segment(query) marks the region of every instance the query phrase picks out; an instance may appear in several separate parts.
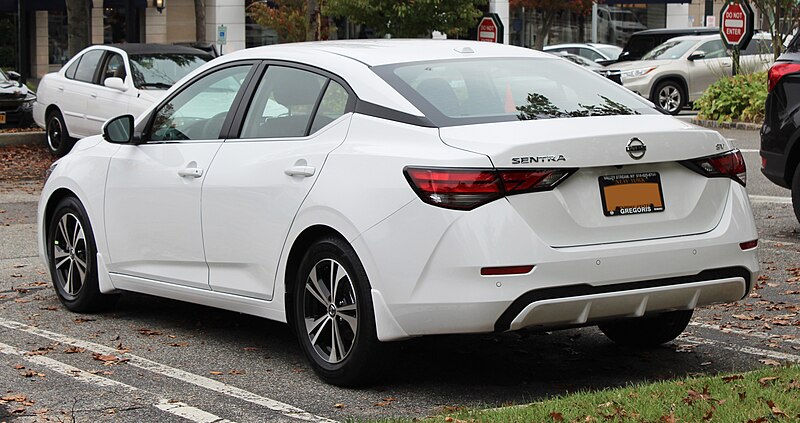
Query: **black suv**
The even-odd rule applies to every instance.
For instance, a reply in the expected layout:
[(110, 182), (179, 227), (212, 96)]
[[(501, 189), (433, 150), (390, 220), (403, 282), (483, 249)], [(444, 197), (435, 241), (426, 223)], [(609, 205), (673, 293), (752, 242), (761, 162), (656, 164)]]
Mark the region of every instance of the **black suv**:
[[(692, 35), (705, 35), (719, 33), (719, 28), (701, 27), (695, 27), (691, 28), (685, 28), (653, 29), (641, 31), (632, 34), (618, 58), (616, 62), (639, 60), (646, 53), (668, 40), (679, 36)], [(603, 64), (609, 64), (604, 62)]]
[(764, 123), (761, 130), (761, 144), (760, 153), (762, 160), (762, 173), (770, 180), (780, 186), (791, 189), (795, 214), (800, 222), (800, 152), (800, 81), (800, 37), (795, 37), (787, 49), (771, 67), (768, 74), (768, 94), (766, 102)]

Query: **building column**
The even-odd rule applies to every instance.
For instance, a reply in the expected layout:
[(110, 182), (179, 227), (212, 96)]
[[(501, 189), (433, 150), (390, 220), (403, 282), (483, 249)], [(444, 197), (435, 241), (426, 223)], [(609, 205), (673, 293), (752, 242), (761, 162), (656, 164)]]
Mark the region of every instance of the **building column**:
[(156, 8), (148, 6), (145, 12), (145, 32), (143, 42), (148, 43), (167, 43), (167, 14), (168, 10), (166, 7), (160, 14)]
[(48, 15), (48, 11), (35, 11), (35, 37), (33, 57), (32, 75), (36, 78), (41, 79), (46, 73), (50, 72), (49, 65), (49, 36)]
[(207, 0), (206, 7), (206, 32), (207, 42), (216, 44), (217, 40), (217, 27), (224, 24), (227, 28), (227, 32), (226, 36), (227, 42), (222, 48), (222, 54), (228, 53), (245, 48), (245, 0)]
[(90, 21), (91, 35), (90, 39), (92, 45), (104, 44), (104, 29), (103, 0), (93, 0), (93, 7), (91, 10), (91, 23)]
[(489, 5), (490, 13), (497, 13), (503, 25), (504, 29), (504, 41), (503, 39), (504, 44), (509, 44), (510, 32), (511, 29), (509, 17), (510, 16), (509, 9), (509, 0), (490, 0)]
[(666, 4), (666, 28), (682, 28), (698, 26), (698, 23), (690, 22), (689, 15), (689, 4)]

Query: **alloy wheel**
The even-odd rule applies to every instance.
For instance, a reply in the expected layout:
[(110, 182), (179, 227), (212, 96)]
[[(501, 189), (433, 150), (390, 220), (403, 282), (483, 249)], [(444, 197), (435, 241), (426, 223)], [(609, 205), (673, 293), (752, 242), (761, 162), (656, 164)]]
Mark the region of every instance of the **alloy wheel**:
[(659, 106), (663, 109), (670, 113), (674, 113), (677, 110), (681, 103), (681, 96), (680, 92), (678, 88), (672, 85), (665, 85), (660, 91), (658, 95), (659, 101)]
[(61, 121), (56, 117), (54, 117), (49, 120), (47, 128), (47, 141), (49, 146), (52, 151), (57, 151), (61, 143), (62, 137), (62, 128)]
[(65, 294), (72, 297), (78, 296), (86, 281), (88, 263), (87, 244), (84, 230), (78, 218), (73, 213), (66, 213), (59, 219), (53, 242), (53, 261), (58, 281)]
[(358, 313), (356, 292), (350, 276), (343, 266), (338, 262), (332, 259), (324, 259), (314, 265), (306, 279), (303, 297), (303, 311), (306, 333), (313, 349), (327, 363), (334, 364), (342, 362), (352, 350), (355, 343), (358, 326)]

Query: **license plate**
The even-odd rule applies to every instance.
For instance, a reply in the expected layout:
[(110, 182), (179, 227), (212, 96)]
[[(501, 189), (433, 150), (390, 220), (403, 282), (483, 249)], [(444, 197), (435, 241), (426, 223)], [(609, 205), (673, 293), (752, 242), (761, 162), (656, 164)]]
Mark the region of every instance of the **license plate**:
[(6, 116), (5, 112), (0, 112), (0, 124), (5, 124), (6, 122)]
[(651, 213), (664, 211), (664, 202), (659, 172), (646, 172), (627, 174), (599, 176), (599, 183), (604, 215), (609, 216), (618, 216)]

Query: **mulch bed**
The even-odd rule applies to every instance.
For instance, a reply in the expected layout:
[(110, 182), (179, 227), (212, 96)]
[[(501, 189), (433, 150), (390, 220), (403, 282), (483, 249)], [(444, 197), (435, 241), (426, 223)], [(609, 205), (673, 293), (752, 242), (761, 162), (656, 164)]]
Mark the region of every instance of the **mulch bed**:
[(0, 182), (31, 181), (43, 181), (44, 173), (56, 159), (44, 146), (18, 145), (20, 146), (8, 146), (0, 147)]

